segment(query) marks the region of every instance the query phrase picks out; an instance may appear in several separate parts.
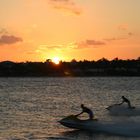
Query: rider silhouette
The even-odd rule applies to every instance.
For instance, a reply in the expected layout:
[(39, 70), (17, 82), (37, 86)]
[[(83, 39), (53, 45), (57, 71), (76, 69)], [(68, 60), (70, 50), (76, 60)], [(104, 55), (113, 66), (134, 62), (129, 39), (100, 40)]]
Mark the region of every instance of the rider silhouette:
[(126, 97), (122, 96), (122, 100), (123, 98), (122, 102), (118, 105), (122, 105), (123, 103), (127, 103), (129, 108), (133, 109), (132, 108), (134, 109), (136, 107), (132, 107), (130, 102)]
[(84, 113), (86, 113), (90, 116), (89, 117), (90, 120), (94, 118), (94, 115), (91, 109), (90, 109), (85, 106), (83, 105), (85, 104), (81, 104), (82, 112), (74, 116), (78, 116)]

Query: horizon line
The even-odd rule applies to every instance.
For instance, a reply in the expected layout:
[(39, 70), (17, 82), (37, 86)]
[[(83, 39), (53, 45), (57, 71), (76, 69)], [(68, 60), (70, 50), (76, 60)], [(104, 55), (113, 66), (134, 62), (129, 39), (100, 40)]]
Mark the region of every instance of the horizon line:
[[(83, 59), (83, 60), (72, 59), (69, 61), (64, 60), (60, 60), (60, 62), (79, 62), (83, 61), (81, 62), (87, 61), (92, 62), (92, 61), (96, 62), (100, 60), (104, 60), (108, 61), (119, 60), (125, 61), (130, 60), (140, 60), (140, 56), (136, 58), (133, 58), (129, 59), (131, 58), (123, 59), (116, 57), (112, 59), (108, 59), (104, 57), (101, 58), (96, 60), (92, 59), (94, 60)], [(42, 63), (40, 62), (44, 63), (48, 61), (49, 63), (49, 61), (52, 62), (53, 62), (52, 59), (47, 59), (44, 61), (32, 61), (28, 60), (24, 61), (20, 61), (6, 60), (0, 61), (0, 63), (3, 62), (7, 62), (20, 63), (34, 62), (38, 62)]]

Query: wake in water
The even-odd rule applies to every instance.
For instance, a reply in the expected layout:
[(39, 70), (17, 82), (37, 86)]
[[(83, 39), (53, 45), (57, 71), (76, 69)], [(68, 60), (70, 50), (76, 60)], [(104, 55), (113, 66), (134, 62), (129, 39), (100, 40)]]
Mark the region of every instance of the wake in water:
[(103, 132), (115, 135), (120, 135), (130, 137), (140, 137), (140, 123), (128, 122), (123, 123), (125, 122), (115, 122), (111, 124), (110, 122), (109, 122), (102, 125), (101, 123), (100, 128), (100, 130)]
[(127, 108), (129, 107), (125, 105), (121, 105), (115, 104), (113, 105), (108, 107), (107, 110), (109, 111), (110, 115), (117, 116), (140, 116), (140, 107), (138, 108), (139, 107), (134, 108), (130, 109), (132, 108)]
[(72, 116), (69, 116), (59, 121), (61, 125), (68, 127), (68, 128), (72, 128), (80, 130), (84, 130), (90, 132), (98, 132), (114, 135), (118, 135), (130, 137), (140, 137), (140, 122), (106, 122), (102, 121), (86, 120), (81, 120), (77, 118), (74, 117), (74, 115), (70, 115)]

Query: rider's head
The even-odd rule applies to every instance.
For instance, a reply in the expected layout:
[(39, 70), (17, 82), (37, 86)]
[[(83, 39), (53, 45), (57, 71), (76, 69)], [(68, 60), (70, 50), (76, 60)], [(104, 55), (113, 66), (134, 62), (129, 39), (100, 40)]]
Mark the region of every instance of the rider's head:
[(121, 97), (124, 98), (124, 96)]
[(84, 104), (81, 104), (81, 108), (85, 107), (84, 106)]

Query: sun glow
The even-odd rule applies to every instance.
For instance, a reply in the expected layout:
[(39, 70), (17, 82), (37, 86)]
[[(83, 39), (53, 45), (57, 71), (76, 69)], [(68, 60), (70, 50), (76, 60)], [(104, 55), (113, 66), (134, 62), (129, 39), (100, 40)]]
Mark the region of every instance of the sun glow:
[(60, 59), (58, 57), (54, 57), (53, 59), (52, 57), (52, 62), (56, 64), (59, 64), (60, 63)]

